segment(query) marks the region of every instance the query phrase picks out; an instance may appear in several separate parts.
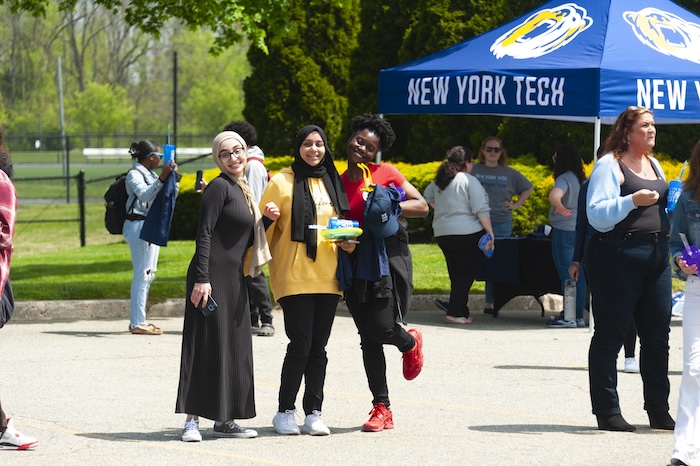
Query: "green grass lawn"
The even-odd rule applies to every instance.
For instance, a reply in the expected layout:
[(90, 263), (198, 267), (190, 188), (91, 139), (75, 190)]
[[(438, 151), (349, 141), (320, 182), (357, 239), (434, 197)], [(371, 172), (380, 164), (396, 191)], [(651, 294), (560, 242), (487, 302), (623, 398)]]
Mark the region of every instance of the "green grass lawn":
[[(110, 235), (103, 226), (104, 207), (101, 203), (86, 204), (86, 247), (80, 247), (77, 205), (66, 204), (34, 205), (23, 205), (19, 208), (15, 237), (11, 276), (16, 299), (20, 301), (39, 300), (128, 298), (132, 271), (128, 246), (120, 235)], [(194, 241), (172, 241), (161, 250), (156, 278), (152, 285), (149, 298), (150, 302), (161, 302), (165, 299), (184, 296), (186, 271), (194, 251)], [(412, 244), (414, 271), (415, 294), (449, 294), (449, 279), (444, 258), (438, 246), (434, 244)], [(474, 282), (471, 293), (484, 293), (484, 282)], [(72, 218), (73, 222), (56, 221), (51, 223), (32, 223), (40, 219), (61, 219)], [(684, 290), (684, 281), (673, 279), (673, 290)]]
[[(132, 270), (128, 245), (122, 241), (117, 243), (88, 246), (84, 248), (74, 247), (14, 257), (12, 265), (12, 282), (17, 300), (103, 299), (113, 299), (128, 298)], [(186, 271), (195, 248), (194, 241), (173, 241), (161, 249), (156, 280), (152, 283), (149, 300), (159, 302), (167, 298), (184, 296)], [(414, 282), (417, 293), (449, 294), (449, 283), (442, 253), (436, 245), (411, 245), (414, 256)], [(480, 288), (483, 292), (483, 284), (478, 282), (475, 291)]]
[[(22, 205), (18, 213), (11, 273), (14, 293), (17, 300), (107, 299), (128, 298), (132, 272), (129, 248), (120, 235), (110, 235), (103, 227), (104, 206), (100, 204), (86, 204), (86, 247), (80, 247), (78, 222), (31, 223), (39, 219), (51, 219), (78, 218), (77, 205), (54, 204), (49, 205)], [(149, 298), (151, 303), (184, 296), (186, 271), (194, 251), (194, 241), (170, 241), (167, 247), (161, 248), (156, 278), (151, 287)], [(410, 246), (414, 256), (414, 285), (417, 293), (449, 293), (449, 282), (443, 255), (436, 244), (418, 244)], [(477, 282), (474, 289), (483, 291), (483, 283)]]

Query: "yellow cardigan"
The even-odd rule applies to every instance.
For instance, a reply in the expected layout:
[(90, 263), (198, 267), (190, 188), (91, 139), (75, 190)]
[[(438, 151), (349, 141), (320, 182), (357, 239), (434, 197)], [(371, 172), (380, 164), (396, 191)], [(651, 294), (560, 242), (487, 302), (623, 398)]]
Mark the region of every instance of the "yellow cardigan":
[[(338, 258), (337, 246), (333, 243), (321, 240), (320, 233), (317, 237), (318, 250), (315, 262), (307, 256), (305, 243), (291, 241), (291, 222), (294, 173), (290, 168), (285, 168), (270, 180), (262, 196), (260, 207), (262, 212), (266, 203), (273, 202), (279, 207), (280, 216), (268, 229), (266, 233), (272, 259), (269, 263), (270, 283), (275, 300), (291, 295), (308, 294), (333, 294), (342, 295), (338, 288), (336, 273)], [(322, 178), (308, 178), (309, 186), (317, 211), (317, 224), (326, 226), (331, 217), (337, 216)]]

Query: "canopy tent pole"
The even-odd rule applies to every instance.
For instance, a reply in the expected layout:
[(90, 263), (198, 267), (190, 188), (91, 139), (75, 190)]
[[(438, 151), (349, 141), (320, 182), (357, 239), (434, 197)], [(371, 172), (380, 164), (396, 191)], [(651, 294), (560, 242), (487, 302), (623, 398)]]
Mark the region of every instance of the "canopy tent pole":
[(594, 122), (594, 157), (593, 159), (595, 163), (598, 158), (597, 156), (599, 148), (601, 144), (601, 118), (597, 115)]

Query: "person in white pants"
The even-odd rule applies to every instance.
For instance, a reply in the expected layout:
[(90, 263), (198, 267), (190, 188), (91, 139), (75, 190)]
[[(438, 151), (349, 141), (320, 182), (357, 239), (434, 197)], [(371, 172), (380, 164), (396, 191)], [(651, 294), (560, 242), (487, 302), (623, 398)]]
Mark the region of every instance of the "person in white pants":
[[(700, 168), (700, 140), (693, 149), (689, 162), (690, 173), (685, 181), (683, 190), (672, 214), (671, 238), (669, 243), (674, 266), (681, 276), (688, 275), (685, 290), (685, 301), (683, 313), (683, 368), (680, 391), (677, 418), (674, 433), (674, 447), (670, 465), (700, 465), (700, 277), (698, 277), (698, 266), (700, 266), (700, 252), (697, 248), (700, 244)], [(685, 235), (688, 246), (685, 245), (681, 234)]]

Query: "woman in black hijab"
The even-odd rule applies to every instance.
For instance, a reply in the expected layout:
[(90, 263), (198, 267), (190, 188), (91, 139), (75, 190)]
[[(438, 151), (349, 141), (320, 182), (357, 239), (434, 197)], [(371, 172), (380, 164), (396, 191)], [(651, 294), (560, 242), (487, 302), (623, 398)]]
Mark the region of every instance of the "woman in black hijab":
[[(280, 216), (267, 230), (267, 237), (273, 259), (269, 265), (271, 290), (283, 310), (286, 335), (290, 340), (282, 368), (278, 410), (273, 420), (274, 429), (280, 434), (293, 435), (303, 432), (312, 435), (327, 435), (331, 432), (320, 418), (327, 361), (326, 348), (340, 295), (336, 273), (338, 258), (338, 246), (351, 253), (355, 245), (347, 242), (332, 243), (322, 240), (315, 225), (327, 226), (331, 217), (342, 217), (349, 209), (344, 188), (334, 164), (323, 128), (308, 124), (297, 133), (294, 162), (291, 167), (282, 170), (270, 180), (259, 205), (264, 206), (272, 202), (279, 207)], [(300, 429), (295, 420), (295, 402), (303, 377), (305, 381), (303, 408), (307, 418)]]

